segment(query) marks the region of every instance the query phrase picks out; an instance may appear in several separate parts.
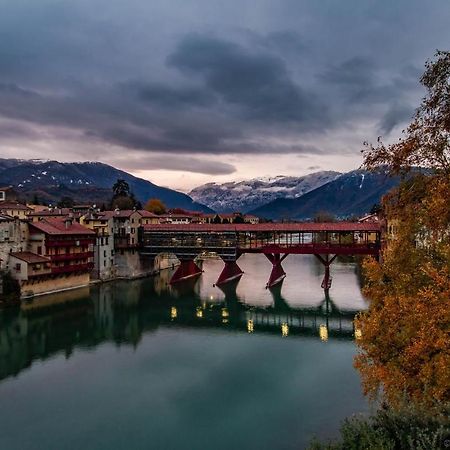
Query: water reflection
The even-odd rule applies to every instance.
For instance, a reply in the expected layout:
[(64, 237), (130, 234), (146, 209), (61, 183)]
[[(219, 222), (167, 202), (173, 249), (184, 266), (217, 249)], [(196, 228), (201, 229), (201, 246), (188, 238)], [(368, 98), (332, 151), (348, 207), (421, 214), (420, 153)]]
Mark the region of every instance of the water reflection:
[[(212, 279), (222, 268), (220, 260), (206, 262), (207, 270), (201, 279), (192, 279), (174, 286), (169, 285), (170, 271), (163, 272), (158, 278), (128, 282), (123, 281), (94, 286), (88, 289), (67, 292), (41, 298), (33, 303), (25, 304), (19, 311), (4, 311), (0, 313), (0, 379), (15, 375), (32, 365), (33, 361), (46, 359), (62, 351), (69, 358), (75, 348), (90, 348), (107, 341), (120, 345), (138, 346), (144, 334), (153, 332), (160, 327), (207, 328), (223, 332), (266, 333), (285, 337), (308, 336), (325, 341), (332, 339), (352, 339), (354, 334), (353, 318), (359, 307), (359, 303), (352, 309), (344, 302), (346, 309), (339, 308), (333, 298), (326, 295), (317, 287), (313, 300), (307, 306), (305, 296), (297, 294), (294, 303), (290, 298), (289, 277), (285, 282), (269, 290), (247, 289), (239, 279), (222, 287), (213, 287)], [(321, 272), (313, 265), (314, 276), (320, 280)], [(345, 270), (337, 269), (343, 272), (334, 277), (345, 276)], [(248, 263), (246, 269), (252, 272), (252, 265)], [(265, 294), (254, 297), (254, 291)], [(247, 284), (251, 277), (246, 273)]]

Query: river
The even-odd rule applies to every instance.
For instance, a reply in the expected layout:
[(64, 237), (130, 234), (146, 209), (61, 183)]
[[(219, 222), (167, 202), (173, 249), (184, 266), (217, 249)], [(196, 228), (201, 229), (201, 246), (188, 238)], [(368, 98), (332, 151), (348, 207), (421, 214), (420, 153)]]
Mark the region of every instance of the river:
[(370, 410), (361, 390), (360, 379), (351, 362), (356, 351), (352, 318), (355, 312), (367, 308), (367, 301), (362, 297), (355, 262), (338, 260), (332, 264), (333, 285), (328, 299), (320, 287), (324, 269), (311, 255), (291, 255), (282, 263), (287, 275), (281, 289), (269, 290), (264, 288), (272, 265), (261, 255), (243, 255), (238, 262), (245, 273), (239, 282), (223, 290), (213, 285), (224, 264), (220, 260), (208, 259), (203, 262), (204, 273), (196, 280), (175, 288), (169, 287), (170, 271), (165, 271), (155, 278), (107, 283), (39, 298), (19, 309), (0, 311), (0, 449), (13, 450), (193, 449), (304, 449), (313, 436), (325, 439), (337, 436), (340, 423), (346, 416)]

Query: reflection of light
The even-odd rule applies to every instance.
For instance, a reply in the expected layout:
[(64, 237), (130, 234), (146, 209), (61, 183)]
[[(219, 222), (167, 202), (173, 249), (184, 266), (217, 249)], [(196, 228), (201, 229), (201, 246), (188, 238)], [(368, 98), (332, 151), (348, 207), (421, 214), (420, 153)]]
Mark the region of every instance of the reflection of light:
[(289, 331), (289, 327), (287, 323), (282, 323), (281, 328), (282, 336), (286, 337), (287, 335), (288, 337)]
[(214, 296), (212, 294), (210, 297), (210, 300), (214, 300)]
[(229, 313), (227, 309), (226, 308), (222, 308), (222, 312), (221, 314), (223, 318), (225, 318), (229, 317)]
[(196, 315), (198, 318), (202, 318), (203, 316), (203, 311), (201, 307), (197, 307), (196, 311)]
[(354, 334), (356, 339), (361, 339), (362, 337), (362, 330), (358, 328), (356, 328)]
[(170, 315), (171, 319), (173, 319), (177, 318), (177, 308), (175, 307), (171, 307), (171, 310)]
[(227, 318), (223, 318), (222, 321), (222, 323), (226, 324), (227, 322), (228, 324), (228, 319)]
[(328, 330), (325, 324), (321, 324), (319, 328), (319, 335), (321, 340), (323, 341), (327, 341), (328, 339)]
[(254, 329), (254, 326), (252, 318), (251, 320), (250, 318), (247, 322), (247, 329), (248, 333), (253, 333)]

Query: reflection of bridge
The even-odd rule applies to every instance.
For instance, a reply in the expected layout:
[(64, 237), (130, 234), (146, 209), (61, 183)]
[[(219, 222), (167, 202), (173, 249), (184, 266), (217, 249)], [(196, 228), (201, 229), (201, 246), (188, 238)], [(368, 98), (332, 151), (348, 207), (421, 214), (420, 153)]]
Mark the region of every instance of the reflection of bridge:
[[(87, 290), (70, 291), (46, 298), (45, 308), (40, 307), (41, 301), (28, 305), (26, 310), (11, 310), (0, 313), (0, 379), (17, 374), (33, 364), (37, 360), (49, 358), (62, 351), (68, 358), (75, 349), (94, 347), (104, 342), (111, 341), (119, 345), (123, 344), (138, 345), (144, 334), (154, 331), (160, 326), (167, 327), (199, 328), (248, 333), (266, 333), (292, 337), (316, 337), (323, 340), (334, 339), (352, 339), (354, 334), (353, 319), (356, 311), (340, 312), (327, 295), (321, 306), (301, 309), (291, 308), (283, 298), (279, 287), (272, 289), (273, 305), (266, 308), (242, 303), (236, 293), (236, 282), (221, 287), (225, 295), (224, 300), (218, 303), (210, 303), (193, 291), (189, 283), (195, 283), (195, 279), (168, 287), (166, 292), (156, 292), (151, 279), (131, 282), (118, 282), (92, 286), (90, 296)], [(60, 304), (63, 300), (71, 303)]]
[(244, 274), (236, 262), (243, 253), (263, 253), (272, 264), (272, 271), (266, 286), (271, 287), (281, 282), (286, 275), (282, 267), (283, 260), (290, 254), (313, 254), (326, 267), (322, 286), (327, 292), (331, 286), (330, 265), (338, 255), (371, 255), (378, 257), (380, 249), (381, 235), (380, 225), (376, 223), (338, 222), (335, 223), (299, 223), (211, 225), (200, 224), (178, 225), (149, 225), (144, 227), (143, 236), (143, 255), (154, 257), (161, 253), (174, 253), (179, 259), (181, 263), (171, 280), (171, 284), (198, 275), (202, 272), (193, 260), (202, 252), (213, 252), (220, 256), (226, 265), (215, 284), (221, 285), (240, 278)]

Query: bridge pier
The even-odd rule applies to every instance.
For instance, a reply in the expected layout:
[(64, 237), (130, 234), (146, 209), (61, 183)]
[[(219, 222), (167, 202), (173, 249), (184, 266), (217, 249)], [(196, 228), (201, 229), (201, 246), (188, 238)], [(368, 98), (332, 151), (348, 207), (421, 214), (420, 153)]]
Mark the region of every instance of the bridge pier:
[(330, 274), (330, 266), (337, 256), (337, 254), (330, 258), (330, 255), (328, 254), (325, 255), (325, 258), (318, 254), (313, 255), (323, 264), (325, 268), (325, 272), (324, 277), (321, 284), (322, 289), (324, 289), (326, 295), (327, 295), (332, 283), (332, 278)]
[(170, 283), (171, 284), (175, 283), (198, 276), (203, 272), (192, 259), (186, 260), (188, 259), (181, 259), (180, 264), (171, 278)]
[(230, 261), (224, 260), (225, 265), (215, 284), (215, 285), (220, 286), (235, 280), (238, 280), (244, 273), (235, 260)]
[(272, 270), (265, 288), (270, 288), (277, 285), (277, 284), (281, 283), (286, 276), (286, 274), (281, 264), (284, 259), (289, 255), (287, 254), (281, 255), (279, 254), (263, 253), (272, 264)]

